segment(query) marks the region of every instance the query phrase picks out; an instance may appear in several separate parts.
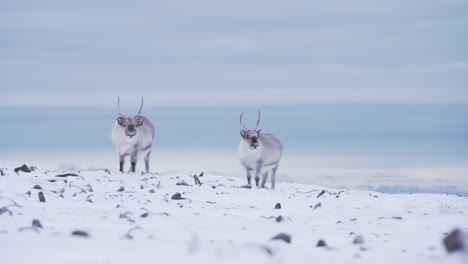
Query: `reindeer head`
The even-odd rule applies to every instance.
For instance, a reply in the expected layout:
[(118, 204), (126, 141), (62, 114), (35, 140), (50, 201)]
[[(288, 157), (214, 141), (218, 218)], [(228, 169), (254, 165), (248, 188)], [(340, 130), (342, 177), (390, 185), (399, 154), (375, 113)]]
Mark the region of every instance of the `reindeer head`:
[(118, 99), (118, 105), (119, 115), (120, 115), (117, 119), (118, 124), (123, 128), (127, 137), (132, 138), (137, 135), (138, 127), (142, 126), (144, 121), (144, 118), (140, 116), (143, 105), (143, 98), (142, 96), (142, 101), (140, 109), (137, 115), (133, 116), (128, 116), (121, 114), (120, 109), (120, 96)]
[(256, 149), (259, 145), (259, 139), (262, 135), (261, 130), (257, 130), (258, 125), (260, 121), (260, 110), (258, 110), (258, 118), (255, 129), (254, 130), (250, 130), (243, 125), (242, 120), (243, 112), (240, 116), (240, 123), (241, 125), (244, 129), (240, 131), (240, 134), (244, 141), (249, 145), (251, 149)]

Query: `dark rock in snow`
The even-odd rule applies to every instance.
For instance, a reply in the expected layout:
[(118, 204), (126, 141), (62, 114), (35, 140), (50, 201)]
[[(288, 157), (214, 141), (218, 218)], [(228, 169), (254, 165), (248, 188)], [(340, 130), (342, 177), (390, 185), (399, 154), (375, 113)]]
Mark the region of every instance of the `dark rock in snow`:
[(355, 237), (353, 241), (353, 244), (360, 244), (364, 243), (364, 239), (363, 236), (359, 235)]
[(400, 220), (404, 219), (401, 217), (392, 217), (392, 219)]
[(90, 237), (90, 236), (87, 232), (79, 230), (76, 230), (72, 232), (72, 236), (86, 237)]
[(281, 215), (279, 216), (274, 220), (277, 220), (275, 221), (279, 223), (285, 221), (285, 220)]
[(43, 228), (43, 227), (40, 221), (36, 219), (35, 218), (32, 222), (32, 226), (36, 228)]
[(197, 176), (199, 177), (203, 177), (204, 176), (204, 172), (202, 172)]
[(20, 171), (28, 173), (32, 172), (31, 171), (27, 165), (25, 164), (20, 167), (15, 168), (14, 171), (14, 172), (18, 173)]
[(41, 186), (39, 185), (35, 185), (33, 188), (33, 189), (42, 190), (43, 190)]
[(43, 193), (44, 192), (40, 192), (39, 191), (38, 196), (40, 202), (44, 202), (45, 204), (46, 200), (45, 197)]
[(270, 239), (273, 240), (281, 240), (287, 243), (291, 243), (291, 236), (288, 234), (284, 233), (280, 233)]
[(173, 200), (181, 200), (186, 199), (182, 197), (180, 193), (177, 193), (175, 194), (170, 198)]
[(79, 176), (77, 174), (73, 173), (64, 173), (66, 174), (61, 174), (54, 176), (57, 177), (65, 177), (72, 176), (74, 177)]
[(151, 189), (147, 192), (151, 193), (155, 193), (155, 190), (153, 189)]
[(450, 234), (449, 233), (443, 241), (446, 249), (448, 252), (463, 251), (466, 249), (467, 245), (465, 245), (465, 242), (463, 237), (464, 235), (462, 231), (458, 229), (454, 229)]
[(318, 194), (317, 198), (318, 198), (324, 194), (325, 194), (325, 190), (323, 190)]
[(242, 188), (251, 189), (252, 187), (252, 185), (250, 184), (246, 184), (248, 185), (243, 185), (239, 187)]
[(277, 203), (274, 208), (275, 209), (281, 209), (281, 204), (279, 203)]
[(150, 214), (147, 212), (146, 212), (142, 214), (141, 213), (140, 217), (145, 218)]
[(313, 207), (314, 210), (320, 207), (321, 207), (321, 203), (320, 202)]
[(5, 175), (2, 169), (0, 169), (0, 176), (5, 176)]
[(122, 192), (126, 189), (124, 188), (126, 187), (122, 186), (116, 191), (118, 192)]
[(317, 242), (316, 248), (317, 247), (326, 247), (327, 245), (325, 241), (321, 239)]
[(183, 180), (178, 182), (177, 181), (176, 185), (181, 186), (189, 186), (189, 184), (184, 181), (186, 180)]
[(1, 207), (0, 210), (0, 215), (1, 215), (5, 213), (9, 213), (10, 217), (11, 216), (14, 214), (6, 207)]

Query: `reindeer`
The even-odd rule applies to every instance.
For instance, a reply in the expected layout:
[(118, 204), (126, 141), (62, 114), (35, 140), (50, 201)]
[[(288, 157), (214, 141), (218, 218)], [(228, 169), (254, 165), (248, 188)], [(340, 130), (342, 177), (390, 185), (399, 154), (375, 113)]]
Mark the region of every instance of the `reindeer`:
[(130, 155), (131, 165), (131, 172), (135, 172), (135, 168), (138, 160), (138, 154), (141, 153), (145, 156), (145, 170), (147, 174), (149, 171), (149, 160), (155, 135), (155, 130), (151, 121), (145, 117), (140, 115), (142, 113), (143, 101), (143, 96), (140, 109), (137, 115), (133, 116), (127, 116), (120, 113), (120, 96), (118, 99), (118, 106), (119, 116), (114, 124), (111, 137), (114, 145), (120, 157), (120, 171), (124, 172), (125, 157)]
[(260, 186), (264, 189), (267, 178), (271, 173), (271, 189), (275, 188), (276, 173), (280, 160), (282, 156), (283, 146), (280, 140), (275, 135), (269, 134), (262, 134), (261, 130), (257, 130), (260, 120), (260, 110), (258, 110), (258, 118), (256, 126), (254, 130), (250, 130), (243, 125), (242, 120), (243, 112), (240, 116), (240, 124), (244, 129), (240, 131), (241, 139), (238, 150), (240, 161), (246, 170), (247, 176), (247, 181), (250, 186), (251, 182), (251, 176), (253, 171), (255, 174), (255, 178), (256, 186), (259, 186), (260, 174), (262, 175), (262, 181)]

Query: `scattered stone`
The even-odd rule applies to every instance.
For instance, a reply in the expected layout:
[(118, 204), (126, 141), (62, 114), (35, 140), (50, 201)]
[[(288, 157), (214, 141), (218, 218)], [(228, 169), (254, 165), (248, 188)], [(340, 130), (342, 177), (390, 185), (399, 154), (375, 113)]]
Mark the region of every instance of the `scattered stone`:
[(317, 242), (316, 248), (317, 247), (326, 247), (327, 245), (325, 241), (321, 239)]
[(77, 177), (78, 175), (74, 173), (64, 173), (66, 174), (61, 174), (54, 176), (57, 177), (66, 177), (70, 176)]
[(446, 249), (448, 252), (463, 251), (464, 251), (466, 246), (463, 237), (464, 235), (462, 231), (458, 229), (454, 229), (450, 234), (449, 233), (443, 241)]
[(146, 212), (142, 214), (141, 213), (140, 217), (145, 218), (150, 214), (147, 212)]
[(2, 169), (0, 169), (0, 174), (1, 176), (5, 176), (5, 175)]
[(28, 195), (30, 198), (31, 196), (31, 191), (29, 191), (24, 194)]
[(199, 185), (200, 187), (202, 184), (198, 176), (196, 175), (194, 175), (195, 184)]
[(42, 190), (43, 190), (41, 186), (39, 185), (35, 185), (33, 188), (33, 189)]
[(400, 220), (404, 219), (401, 217), (392, 217), (392, 219)]
[(26, 164), (24, 164), (20, 167), (18, 167), (14, 169), (14, 172), (17, 173), (20, 171), (24, 172), (29, 173), (31, 172), (29, 168)]
[(317, 198), (318, 198), (324, 194), (325, 194), (325, 190), (323, 190), (318, 194)]
[(359, 235), (358, 235), (354, 238), (353, 243), (354, 244), (363, 244), (364, 242), (364, 240), (363, 236)]
[(71, 235), (73, 236), (84, 237), (90, 237), (90, 236), (87, 232), (79, 230), (74, 230), (76, 231), (73, 231)]
[(277, 203), (274, 208), (275, 209), (281, 209), (281, 204), (279, 203)]
[(177, 193), (175, 194), (170, 198), (173, 200), (181, 200), (186, 199), (182, 197), (180, 193)]
[(122, 192), (126, 189), (124, 188), (126, 187), (122, 186), (116, 191), (118, 192)]
[(155, 193), (155, 190), (153, 189), (151, 189), (147, 192), (151, 193)]
[(351, 222), (353, 222), (357, 221), (357, 218), (354, 218), (350, 219)]
[(247, 185), (243, 185), (239, 187), (242, 188), (251, 189), (252, 187), (252, 185), (250, 184), (245, 184)]
[(88, 185), (85, 185), (83, 191), (88, 192), (93, 192), (93, 189), (91, 185), (90, 184), (86, 184)]
[(291, 243), (291, 236), (288, 234), (284, 233), (280, 233), (270, 239), (271, 240), (281, 240), (287, 243)]
[(274, 220), (277, 220), (275, 221), (279, 223), (285, 221), (285, 219), (280, 215)]
[(39, 201), (45, 203), (46, 201), (45, 197), (43, 193), (44, 192), (39, 192), (38, 195)]
[(315, 210), (320, 207), (321, 207), (321, 202), (317, 203), (313, 208)]
[(43, 227), (40, 221), (36, 219), (35, 218), (32, 222), (32, 226), (35, 228), (43, 228)]
[(202, 172), (197, 176), (199, 177), (203, 177), (204, 176), (204, 172)]
[(177, 181), (176, 185), (181, 186), (189, 186), (189, 184), (184, 181), (186, 180), (183, 180), (178, 182)]
[(1, 207), (0, 210), (0, 215), (4, 214), (5, 213), (9, 213), (11, 217), (13, 214), (7, 207)]

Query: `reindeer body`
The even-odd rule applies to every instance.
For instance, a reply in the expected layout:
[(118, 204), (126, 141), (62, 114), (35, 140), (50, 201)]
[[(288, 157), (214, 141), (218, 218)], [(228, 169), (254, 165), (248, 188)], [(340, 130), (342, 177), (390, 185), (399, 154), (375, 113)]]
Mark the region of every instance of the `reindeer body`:
[(148, 118), (140, 115), (143, 104), (143, 98), (142, 101), (142, 105), (139, 112), (136, 116), (125, 116), (119, 113), (120, 115), (115, 122), (112, 131), (111, 139), (119, 155), (119, 159), (120, 171), (123, 172), (124, 168), (125, 158), (130, 155), (131, 167), (130, 171), (135, 172), (135, 168), (138, 161), (139, 154), (143, 154), (145, 158), (145, 172), (149, 173), (149, 160), (155, 135), (155, 131), (154, 126)]
[(269, 134), (262, 134), (260, 130), (256, 130), (260, 119), (260, 111), (259, 113), (259, 117), (256, 128), (253, 130), (246, 129), (241, 131), (241, 139), (238, 150), (240, 162), (246, 170), (248, 184), (251, 184), (251, 177), (253, 173), (255, 177), (256, 186), (259, 186), (260, 174), (262, 177), (262, 181), (260, 185), (263, 188), (269, 175), (271, 175), (271, 186), (274, 190), (276, 179), (276, 172), (282, 156), (283, 146), (280, 140), (275, 135)]

